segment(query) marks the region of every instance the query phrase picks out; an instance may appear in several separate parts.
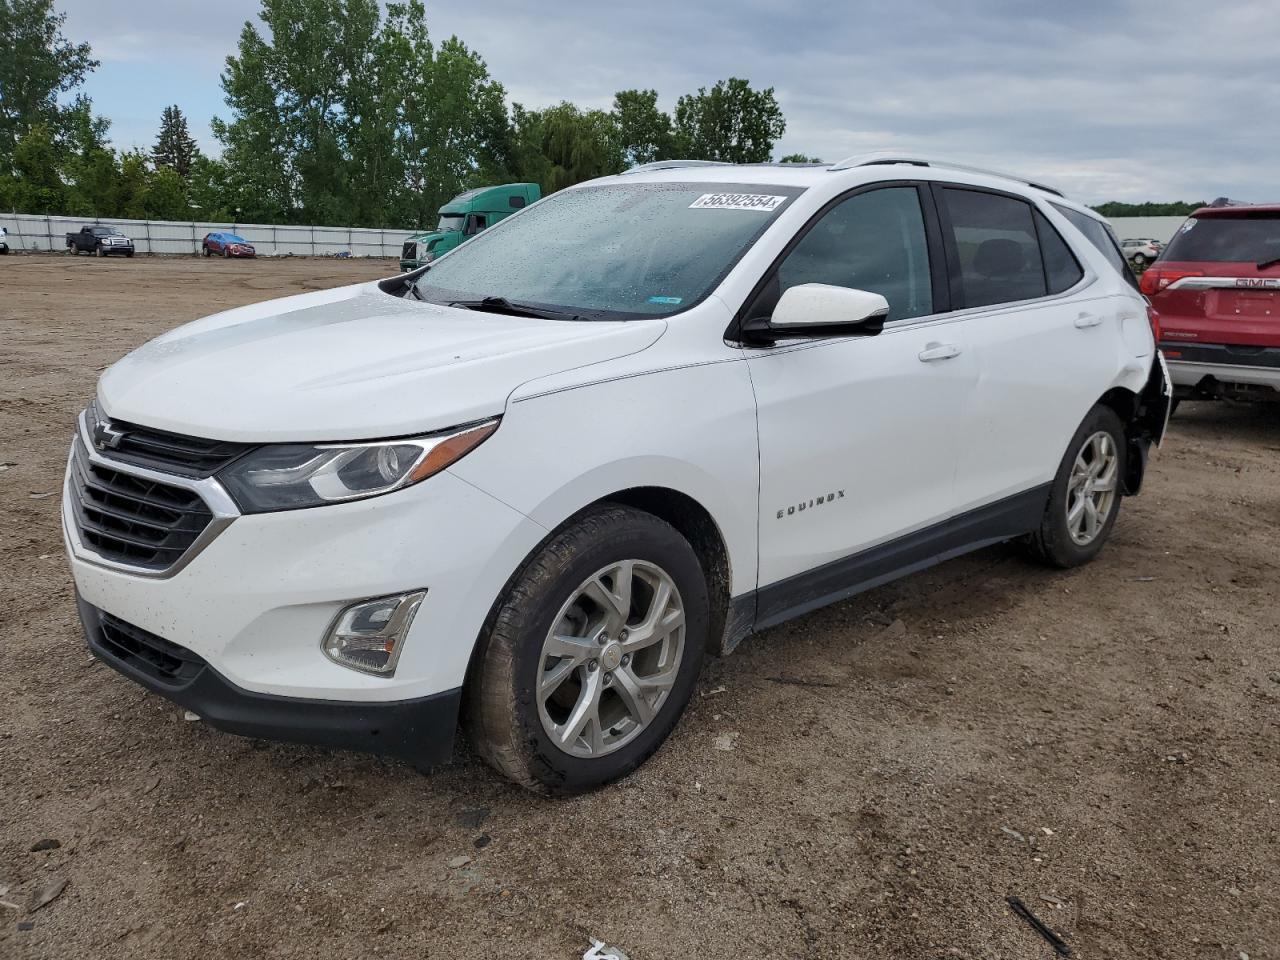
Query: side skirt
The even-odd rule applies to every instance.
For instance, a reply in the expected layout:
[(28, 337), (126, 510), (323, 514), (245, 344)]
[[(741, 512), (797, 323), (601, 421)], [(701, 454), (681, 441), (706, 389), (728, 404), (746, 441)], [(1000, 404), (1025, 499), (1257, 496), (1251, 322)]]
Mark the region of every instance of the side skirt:
[[(739, 628), (727, 632), (723, 646), (727, 654), (746, 636), (969, 552), (1027, 534), (1037, 528), (1044, 515), (1052, 484), (1046, 484), (944, 521), (924, 529), (732, 599), (730, 624)], [(744, 621), (752, 624), (751, 629), (743, 629)]]

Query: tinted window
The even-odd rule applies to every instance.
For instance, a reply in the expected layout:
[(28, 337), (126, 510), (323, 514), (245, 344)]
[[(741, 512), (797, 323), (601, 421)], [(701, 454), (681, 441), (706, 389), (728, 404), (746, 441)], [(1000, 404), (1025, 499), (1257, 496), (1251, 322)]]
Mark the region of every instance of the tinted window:
[(751, 317), (769, 316), (783, 291), (798, 284), (820, 283), (866, 290), (883, 295), (890, 304), (889, 321), (933, 313), (932, 290), (925, 228), (917, 190), (913, 187), (893, 187), (860, 194), (839, 203), (812, 226), (784, 260), (749, 312)]
[(963, 307), (975, 307), (1036, 298), (1046, 295), (1045, 277), (1030, 204), (1010, 197), (962, 189), (944, 188), (943, 194), (960, 260)]
[(1137, 281), (1109, 225), (1094, 218), (1067, 207), (1054, 204), (1054, 208), (1060, 213), (1095, 246), (1132, 286), (1137, 287)]
[(432, 264), (416, 286), (426, 300), (441, 303), (499, 296), (592, 319), (616, 319), (674, 314), (693, 305), (707, 295), (801, 190), (785, 186), (707, 183), (627, 183), (565, 189), (494, 225)]
[(1266, 262), (1280, 257), (1280, 215), (1191, 218), (1187, 220), (1170, 243), (1164, 255), (1164, 260), (1220, 262)]
[(1043, 215), (1036, 211), (1034, 215), (1044, 264), (1044, 268), (1049, 294), (1057, 294), (1069, 289), (1083, 278), (1083, 270), (1065, 241), (1058, 232)]

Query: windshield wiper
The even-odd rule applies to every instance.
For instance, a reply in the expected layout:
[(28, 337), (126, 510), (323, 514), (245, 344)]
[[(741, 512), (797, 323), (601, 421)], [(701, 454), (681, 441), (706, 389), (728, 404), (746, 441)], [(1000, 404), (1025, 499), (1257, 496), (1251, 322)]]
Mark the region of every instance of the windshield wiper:
[(1280, 257), (1276, 257), (1271, 259), (1259, 262), (1256, 264), (1256, 268), (1260, 270), (1263, 269), (1280, 264)]
[(513, 301), (501, 296), (490, 296), (475, 300), (460, 300), (448, 302), (448, 306), (506, 315), (554, 320), (567, 320), (571, 321), (582, 320), (580, 316), (565, 312), (546, 309)]

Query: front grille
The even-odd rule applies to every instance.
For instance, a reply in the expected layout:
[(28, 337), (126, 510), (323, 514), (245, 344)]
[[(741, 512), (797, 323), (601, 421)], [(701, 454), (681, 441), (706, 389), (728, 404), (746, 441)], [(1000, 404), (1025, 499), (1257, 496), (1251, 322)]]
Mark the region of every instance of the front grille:
[(213, 514), (198, 494), (193, 491), (140, 477), (91, 462), (81, 440), (77, 437), (73, 445), (70, 484), (72, 516), (78, 536), (84, 544), (105, 559), (153, 570), (163, 570), (173, 565), (191, 546), (213, 519)]
[(94, 402), (88, 412), (87, 425), (91, 435), (96, 437), (104, 428), (109, 431), (112, 443), (109, 454), (111, 458), (153, 469), (198, 478), (210, 476), (251, 449), (252, 445), (182, 435), (106, 418)]
[(100, 632), (98, 639), (103, 650), (115, 658), (162, 683), (173, 685), (183, 685), (196, 677), (205, 665), (205, 660), (187, 649), (100, 610), (99, 615)]
[(402, 250), (401, 259), (408, 260), (412, 260), (416, 259), (417, 249), (417, 245), (415, 241), (408, 241), (403, 244)]

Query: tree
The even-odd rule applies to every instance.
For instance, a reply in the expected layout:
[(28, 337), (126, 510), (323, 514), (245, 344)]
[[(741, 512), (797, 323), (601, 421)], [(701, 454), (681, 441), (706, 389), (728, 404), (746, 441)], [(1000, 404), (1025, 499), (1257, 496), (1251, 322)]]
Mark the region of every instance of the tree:
[(680, 97), (675, 110), (675, 134), (677, 150), (682, 157), (740, 163), (765, 163), (771, 158), (773, 145), (784, 133), (786, 125), (772, 88), (753, 90), (746, 79), (732, 78), (718, 83), (709, 91), (701, 87), (697, 93)]
[(618, 173), (625, 169), (626, 161), (617, 139), (616, 130), (611, 115), (599, 110), (583, 111), (567, 101), (540, 112), (539, 123), (540, 128), (539, 147), (550, 166), (543, 188), (549, 193), (589, 179)]
[(1097, 205), (1094, 209), (1105, 217), (1179, 216), (1186, 216), (1206, 204), (1203, 202), (1156, 202), (1130, 203), (1114, 201)]
[(236, 115), (229, 124), (214, 119), (214, 134), (222, 141), (237, 202), (247, 218), (290, 222), (343, 223), (349, 214), (348, 186), (351, 168), (345, 149), (345, 134), (360, 115), (359, 92), (369, 83), (374, 41), (380, 15), (377, 0), (262, 0), (261, 15), (269, 40), (249, 21), (243, 25), (236, 55), (228, 56), (222, 80), (226, 101)]
[(74, 44), (63, 37), (61, 31), (66, 15), (53, 13), (53, 0), (0, 0), (0, 171), (11, 168), (18, 140), (38, 125), (43, 125), (56, 143), (63, 137), (67, 123), (76, 110), (86, 108), (88, 101), (79, 97), (69, 107), (59, 104), (58, 95), (69, 92), (82, 84), (87, 74), (98, 66), (87, 43)]
[(485, 61), (454, 36), (437, 45), (429, 37), (422, 0), (390, 5), (382, 46), (386, 51), (381, 69), (399, 82), (388, 85), (398, 96), (399, 122), (395, 130), (395, 155), (403, 175), (396, 206), (402, 219), (415, 224), (434, 223), (439, 207), (465, 188), (487, 180), (482, 171), (490, 176), (505, 174), (510, 144), (504, 88), (490, 77)]
[(221, 160), (199, 154), (194, 160), (188, 182), (189, 214), (181, 219), (192, 217), (205, 220), (226, 221), (233, 219), (234, 209), (227, 168)]
[(189, 176), (192, 164), (199, 151), (195, 141), (190, 135), (186, 118), (178, 106), (174, 105), (165, 108), (162, 114), (161, 125), (156, 144), (152, 151), (152, 158), (156, 168), (167, 167), (175, 171), (184, 180)]
[(810, 157), (802, 153), (797, 153), (784, 156), (780, 159), (779, 163), (814, 164), (820, 164), (825, 162), (818, 157)]
[(618, 143), (629, 165), (637, 165), (672, 158), (674, 154), (674, 138), (671, 117), (657, 108), (657, 90), (632, 90), (617, 91), (613, 104), (612, 118), (617, 130)]
[(171, 166), (157, 166), (150, 175), (144, 200), (145, 214), (148, 219), (167, 220), (189, 220), (194, 217), (190, 207), (187, 181)]
[(0, 207), (34, 214), (57, 214), (64, 211), (67, 198), (65, 185), (58, 173), (58, 150), (53, 131), (45, 124), (38, 124), (28, 130), (17, 142), (11, 163), (13, 174), (0, 171)]

